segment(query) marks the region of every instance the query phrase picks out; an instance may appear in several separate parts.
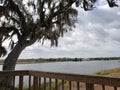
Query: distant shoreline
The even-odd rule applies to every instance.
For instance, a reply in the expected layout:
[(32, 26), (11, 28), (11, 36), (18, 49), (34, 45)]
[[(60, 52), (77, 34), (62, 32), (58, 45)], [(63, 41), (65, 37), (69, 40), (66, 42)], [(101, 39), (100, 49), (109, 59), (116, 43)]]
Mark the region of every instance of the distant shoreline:
[[(96, 61), (94, 60), (99, 61), (103, 60), (101, 61), (106, 60), (108, 60), (106, 61), (111, 60), (120, 60), (120, 57), (102, 57), (100, 58), (51, 58), (47, 59), (43, 58), (31, 59), (19, 59), (17, 62), (17, 64), (27, 64), (40, 63), (54, 62), (59, 62), (72, 61)], [(0, 60), (0, 65), (2, 65), (4, 61), (5, 60)]]

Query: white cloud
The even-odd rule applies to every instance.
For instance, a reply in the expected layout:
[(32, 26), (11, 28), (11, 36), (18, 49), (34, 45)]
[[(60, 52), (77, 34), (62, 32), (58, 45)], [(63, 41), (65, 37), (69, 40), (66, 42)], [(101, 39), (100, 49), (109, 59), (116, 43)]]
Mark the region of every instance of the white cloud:
[(28, 47), (22, 54), (21, 57), (24, 58), (36, 58), (41, 57), (45, 58), (60, 57), (95, 57), (116, 56), (120, 56), (120, 16), (120, 7), (116, 8), (109, 8), (107, 4), (106, 6), (106, 1), (103, 6), (100, 6), (101, 4), (103, 4), (102, 0), (98, 3), (99, 5), (99, 6), (98, 8), (94, 8), (94, 10), (86, 12), (79, 8), (79, 14), (78, 19), (76, 24), (76, 28), (72, 31), (69, 32), (64, 35), (64, 37), (59, 39), (59, 43), (58, 47), (50, 47), (50, 44), (47, 40), (43, 46), (42, 47), (39, 43), (38, 45), (37, 43), (32, 46)]

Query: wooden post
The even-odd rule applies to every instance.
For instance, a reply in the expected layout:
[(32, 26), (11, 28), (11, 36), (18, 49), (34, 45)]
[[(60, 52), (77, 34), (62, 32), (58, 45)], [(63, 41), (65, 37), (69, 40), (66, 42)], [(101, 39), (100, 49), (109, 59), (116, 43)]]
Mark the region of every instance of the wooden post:
[(41, 90), (41, 77), (39, 77), (39, 90)]
[(23, 90), (23, 76), (19, 76), (19, 90)]
[(79, 84), (81, 83), (77, 82), (76, 81), (77, 85), (77, 90), (80, 90), (80, 85)]
[(62, 90), (64, 90), (64, 80), (62, 80)]
[(102, 85), (102, 90), (105, 90), (105, 85)]
[(49, 90), (52, 90), (52, 80), (53, 79), (49, 78)]
[(90, 83), (86, 83), (86, 90), (94, 90), (94, 85)]
[(58, 79), (55, 79), (55, 90), (58, 90)]
[(44, 90), (46, 90), (46, 77), (44, 77)]
[(71, 90), (71, 83), (73, 82), (69, 81), (69, 90)]
[(31, 74), (29, 77), (29, 90), (31, 90)]
[(34, 76), (34, 80), (33, 83), (34, 81), (33, 86), (33, 90), (38, 90), (39, 89), (38, 82), (38, 77)]
[(117, 87), (114, 87), (114, 90), (117, 90)]

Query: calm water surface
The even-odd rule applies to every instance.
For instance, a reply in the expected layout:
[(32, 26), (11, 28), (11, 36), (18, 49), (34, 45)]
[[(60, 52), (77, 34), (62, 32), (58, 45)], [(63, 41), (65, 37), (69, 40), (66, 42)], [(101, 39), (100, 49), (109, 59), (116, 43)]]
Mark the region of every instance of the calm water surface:
[[(41, 71), (56, 72), (61, 72), (70, 73), (85, 74), (92, 74), (94, 72), (107, 69), (116, 68), (120, 68), (120, 61), (118, 60), (113, 60), (109, 61), (90, 61), (74, 62), (59, 62), (45, 63), (29, 64), (20, 64), (16, 65), (16, 70), (36, 70)], [(0, 66), (0, 69), (2, 69), (2, 66)]]
[[(109, 61), (90, 61), (74, 62), (59, 62), (45, 63), (29, 64), (20, 64), (16, 65), (16, 70), (36, 70), (41, 71), (56, 72), (61, 72), (70, 73), (85, 74), (92, 74), (94, 72), (107, 69), (116, 68), (120, 68), (120, 61), (118, 60), (114, 60)], [(0, 69), (2, 67), (1, 65)]]

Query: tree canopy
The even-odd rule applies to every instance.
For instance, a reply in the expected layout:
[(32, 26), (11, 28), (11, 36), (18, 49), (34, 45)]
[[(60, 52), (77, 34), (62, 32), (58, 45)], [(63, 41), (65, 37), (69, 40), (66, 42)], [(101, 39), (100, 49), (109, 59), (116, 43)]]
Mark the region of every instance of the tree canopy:
[[(94, 6), (94, 3), (98, 1), (96, 0), (0, 0), (0, 56), (5, 56), (7, 52), (3, 44), (5, 40), (9, 40), (10, 41), (9, 44), (10, 49), (13, 50), (15, 46), (19, 44), (24, 46), (28, 46), (36, 42), (39, 42), (43, 44), (45, 39), (47, 39), (51, 41), (51, 46), (55, 45), (57, 46), (59, 37), (63, 36), (63, 34), (74, 27), (75, 27), (75, 23), (77, 19), (77, 14), (78, 14), (76, 9), (72, 7), (73, 3), (76, 7), (80, 6), (82, 8), (86, 11), (88, 10), (92, 10)], [(109, 6), (111, 7), (118, 6), (115, 1), (116, 0), (105, 0), (107, 1)]]

